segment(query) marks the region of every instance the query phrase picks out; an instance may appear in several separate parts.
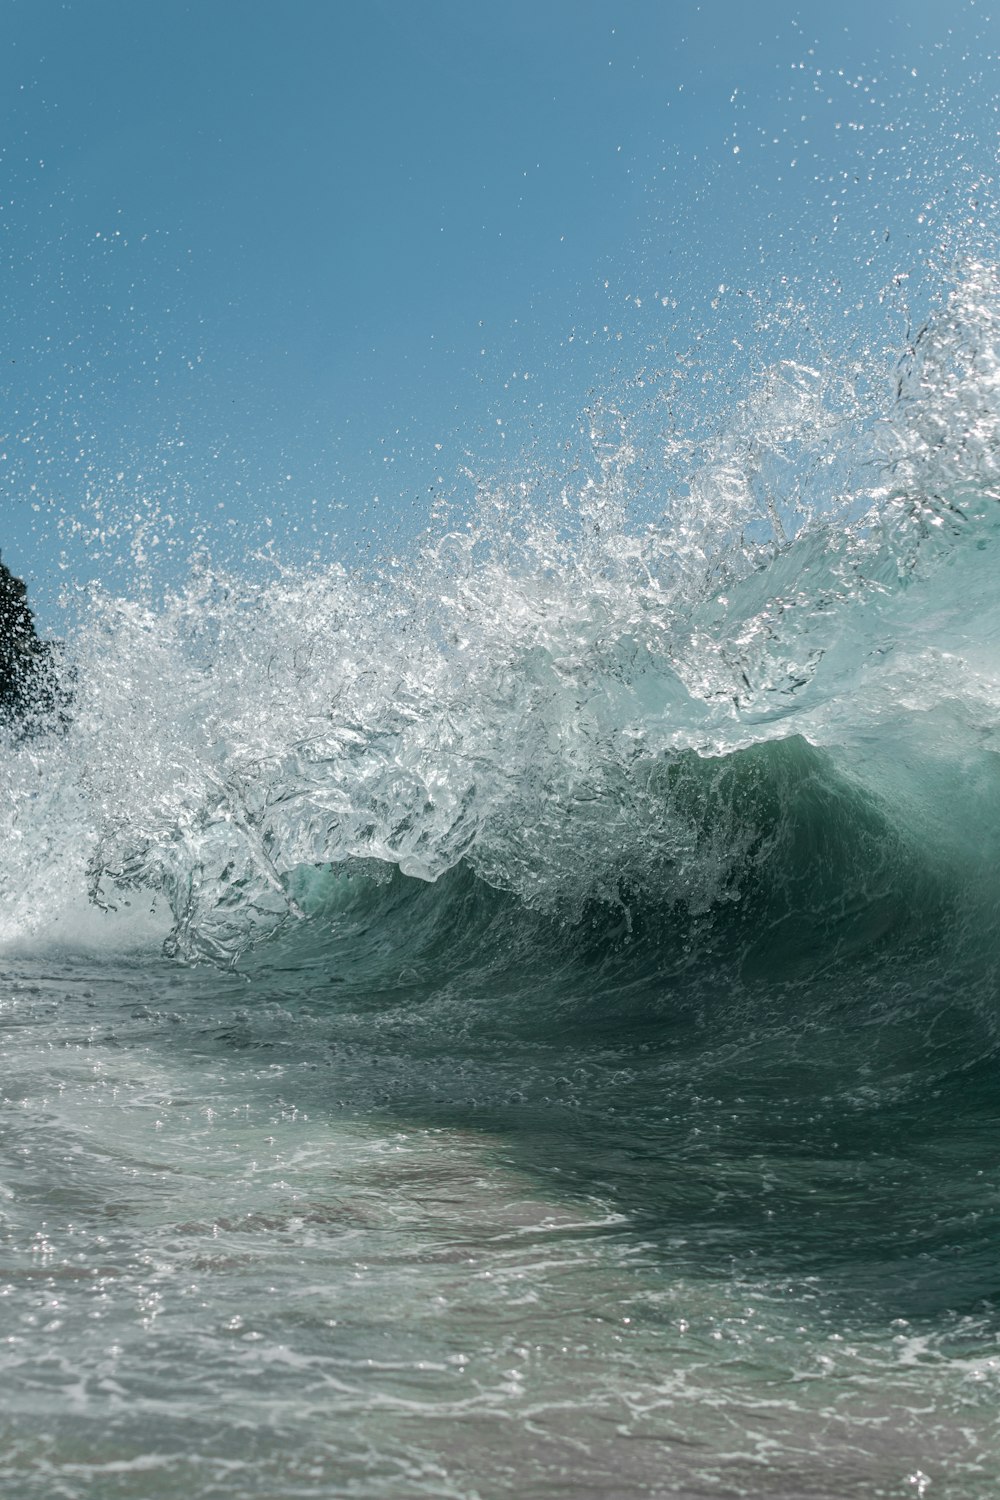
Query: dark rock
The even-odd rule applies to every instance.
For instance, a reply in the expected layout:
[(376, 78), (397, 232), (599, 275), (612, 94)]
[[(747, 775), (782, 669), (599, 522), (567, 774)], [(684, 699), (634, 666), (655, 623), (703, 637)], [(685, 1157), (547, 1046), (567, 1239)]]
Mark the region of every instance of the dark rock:
[(64, 723), (69, 700), (68, 691), (61, 681), (56, 643), (40, 639), (36, 631), (33, 614), (27, 602), (27, 586), (0, 561), (0, 725), (34, 727), (53, 714)]

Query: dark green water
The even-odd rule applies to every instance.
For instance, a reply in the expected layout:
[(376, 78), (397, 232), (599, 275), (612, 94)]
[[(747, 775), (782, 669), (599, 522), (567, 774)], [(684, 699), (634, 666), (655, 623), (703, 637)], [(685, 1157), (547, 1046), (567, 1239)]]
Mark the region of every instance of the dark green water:
[(759, 837), (740, 898), (696, 916), (675, 903), (592, 910), (574, 925), (531, 912), (459, 869), (433, 886), (400, 877), (298, 875), (313, 917), (224, 976), (131, 954), (10, 960), (4, 982), (3, 1372), (4, 1492), (15, 1496), (334, 1495), (907, 1495), (988, 1496), (997, 1460), (999, 1174), (995, 984), (961, 889), (921, 863), (868, 797), (855, 795), (825, 757), (796, 741), (770, 746), (715, 774), (692, 764), (690, 797), (729, 796), (755, 808)]

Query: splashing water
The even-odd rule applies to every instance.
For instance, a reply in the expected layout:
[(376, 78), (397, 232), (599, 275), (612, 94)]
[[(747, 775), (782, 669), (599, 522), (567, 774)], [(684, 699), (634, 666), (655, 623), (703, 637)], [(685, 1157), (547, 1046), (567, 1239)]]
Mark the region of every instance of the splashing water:
[[(897, 742), (912, 730), (913, 754), (973, 754), (993, 733), (991, 553), (996, 545), (998, 290), (990, 268), (974, 265), (901, 362), (882, 409), (863, 408), (846, 381), (789, 361), (765, 372), (661, 520), (633, 530), (627, 514), (628, 476), (639, 455), (624, 439), (582, 483), (573, 508), (515, 517), (499, 497), (464, 529), (431, 539), (409, 565), (366, 580), (335, 566), (253, 588), (204, 569), (161, 610), (99, 595), (71, 650), (79, 685), (76, 717), (66, 736), (26, 745), (11, 758), (4, 830), (3, 907), (8, 941), (48, 918), (69, 889), (113, 900), (112, 886), (164, 892), (174, 916), (176, 949), (234, 960), (262, 934), (305, 915), (292, 887), (299, 868), (375, 861), (431, 882), (461, 863), (531, 907), (576, 919), (589, 900), (657, 899), (705, 910), (728, 897), (754, 835), (743, 809), (714, 796), (708, 822), (691, 803), (690, 780), (751, 747), (800, 736), (878, 793), (881, 777), (899, 774)], [(924, 723), (945, 699), (953, 706), (946, 749)]]

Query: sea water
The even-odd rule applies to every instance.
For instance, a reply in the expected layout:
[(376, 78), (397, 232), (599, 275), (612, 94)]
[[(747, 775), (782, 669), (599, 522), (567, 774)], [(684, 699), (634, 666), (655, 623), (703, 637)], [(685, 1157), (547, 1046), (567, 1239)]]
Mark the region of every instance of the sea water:
[(69, 725), (6, 738), (0, 773), (0, 896), (3, 1150), (0, 1197), (0, 1492), (17, 1500), (291, 1497), (934, 1497), (987, 1500), (1000, 1474), (1000, 1192), (998, 1048), (1000, 840), (1000, 287), (990, 265), (968, 264), (884, 374), (781, 358), (757, 375), (650, 519), (635, 520), (629, 497), (638, 470), (677, 468), (677, 446), (596, 441), (594, 467), (541, 504), (495, 495), (376, 574), (325, 564), (252, 584), (202, 567), (166, 602), (95, 595), (65, 648), (75, 702)]

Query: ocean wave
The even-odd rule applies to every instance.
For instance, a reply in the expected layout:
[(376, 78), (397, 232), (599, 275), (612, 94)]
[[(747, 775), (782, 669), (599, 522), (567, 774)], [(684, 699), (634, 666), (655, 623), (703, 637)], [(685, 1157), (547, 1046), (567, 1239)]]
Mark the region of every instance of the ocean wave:
[(1000, 613), (993, 583), (1000, 536), (1000, 290), (991, 267), (973, 264), (901, 354), (877, 401), (871, 375), (784, 361), (761, 373), (653, 522), (636, 523), (628, 508), (633, 473), (656, 459), (623, 430), (574, 487), (519, 508), (516, 493), (493, 494), (463, 527), (427, 538), (407, 561), (366, 578), (333, 565), (250, 585), (202, 567), (162, 606), (96, 595), (66, 654), (76, 680), (73, 722), (60, 734), (9, 745), (1, 773), (0, 939), (19, 940), (85, 887), (98, 906), (151, 892), (170, 904), (174, 953), (234, 964), (264, 938), (324, 922), (307, 871), (381, 869), (429, 883), (460, 867), (525, 911), (558, 924), (579, 924), (600, 908), (628, 934), (654, 911), (709, 939), (742, 924), (746, 956), (771, 946), (773, 963), (810, 943), (828, 953), (927, 925), (922, 913), (993, 898)]

